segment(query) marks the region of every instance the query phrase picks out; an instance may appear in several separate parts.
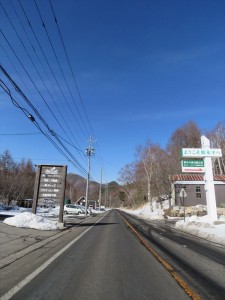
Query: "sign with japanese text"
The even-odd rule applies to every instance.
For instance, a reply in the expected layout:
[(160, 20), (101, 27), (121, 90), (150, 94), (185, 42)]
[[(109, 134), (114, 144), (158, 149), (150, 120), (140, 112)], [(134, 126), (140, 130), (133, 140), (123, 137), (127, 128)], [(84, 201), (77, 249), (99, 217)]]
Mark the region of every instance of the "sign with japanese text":
[(182, 166), (185, 167), (204, 167), (204, 160), (200, 159), (196, 160), (198, 159), (195, 160), (191, 159), (193, 160), (187, 159), (183, 159), (182, 162)]
[(185, 159), (181, 161), (182, 172), (189, 173), (204, 173), (205, 171), (204, 164), (204, 160), (200, 159), (196, 160), (192, 159)]
[(67, 166), (55, 165), (38, 165), (37, 168), (35, 184), (34, 192), (34, 196), (32, 210), (33, 213), (36, 213), (37, 205), (51, 206), (52, 205), (60, 205), (60, 211), (59, 218), (61, 223), (63, 219), (63, 207), (64, 203), (65, 189), (67, 170)]
[(182, 148), (180, 153), (181, 157), (215, 157), (222, 157), (222, 153), (221, 149), (212, 149), (194, 148)]
[(62, 189), (64, 180), (64, 176), (63, 167), (61, 166), (42, 166), (39, 187), (38, 200), (39, 204), (42, 203), (46, 202), (45, 199), (52, 199), (56, 202), (54, 203), (59, 203), (61, 198), (62, 198), (62, 194), (65, 192)]

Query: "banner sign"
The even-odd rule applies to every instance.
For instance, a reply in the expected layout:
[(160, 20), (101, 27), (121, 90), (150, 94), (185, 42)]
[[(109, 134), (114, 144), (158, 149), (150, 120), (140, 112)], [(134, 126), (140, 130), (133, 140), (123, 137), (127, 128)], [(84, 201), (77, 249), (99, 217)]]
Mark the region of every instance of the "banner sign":
[(202, 157), (222, 157), (222, 153), (221, 149), (212, 149), (194, 148), (182, 148), (181, 151), (180, 156), (183, 157), (197, 157), (195, 158)]

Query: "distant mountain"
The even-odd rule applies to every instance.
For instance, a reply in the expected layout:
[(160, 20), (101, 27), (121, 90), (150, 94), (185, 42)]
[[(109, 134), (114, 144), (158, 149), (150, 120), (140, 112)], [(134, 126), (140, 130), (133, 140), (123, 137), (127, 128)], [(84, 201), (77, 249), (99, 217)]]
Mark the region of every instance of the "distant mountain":
[[(86, 195), (86, 178), (83, 177), (79, 175), (71, 173), (67, 173), (66, 186), (66, 198), (70, 199), (73, 202), (75, 202), (81, 198), (81, 197)], [(119, 207), (121, 202), (120, 199), (120, 193), (122, 188), (116, 181), (112, 181), (107, 184), (102, 184), (101, 193), (102, 205), (115, 207)], [(91, 200), (96, 200), (96, 202), (99, 198), (99, 194), (100, 184), (94, 181), (90, 181), (89, 184), (89, 190), (88, 199)]]

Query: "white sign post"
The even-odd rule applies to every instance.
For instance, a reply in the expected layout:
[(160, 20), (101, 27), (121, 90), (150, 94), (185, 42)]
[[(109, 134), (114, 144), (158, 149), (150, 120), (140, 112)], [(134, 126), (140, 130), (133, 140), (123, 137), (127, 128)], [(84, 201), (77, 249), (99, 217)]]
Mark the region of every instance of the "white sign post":
[[(205, 176), (204, 174), (205, 186), (206, 195), (207, 209), (208, 215), (211, 221), (213, 221), (217, 220), (217, 211), (216, 202), (215, 191), (213, 174), (212, 167), (212, 162), (211, 157), (206, 157), (204, 158), (205, 166)], [(210, 141), (205, 136), (201, 136), (201, 142), (202, 148), (206, 150), (210, 149)]]
[[(212, 157), (222, 157), (222, 153), (221, 149), (214, 149), (210, 148), (210, 141), (204, 136), (205, 135), (201, 136), (201, 144), (202, 148), (182, 148), (181, 151), (181, 157), (188, 158), (203, 158), (204, 160), (204, 170), (201, 170), (201, 172), (205, 172), (204, 176), (206, 196), (207, 210), (209, 218), (212, 222), (216, 220), (217, 220), (217, 212), (215, 192), (214, 181), (212, 166)], [(195, 173), (199, 173), (200, 171), (200, 170), (195, 167), (194, 166), (191, 168), (191, 172)], [(190, 168), (188, 169), (184, 169), (183, 161), (182, 163), (182, 169), (184, 172), (188, 172)], [(190, 161), (189, 164), (193, 164), (195, 163)]]

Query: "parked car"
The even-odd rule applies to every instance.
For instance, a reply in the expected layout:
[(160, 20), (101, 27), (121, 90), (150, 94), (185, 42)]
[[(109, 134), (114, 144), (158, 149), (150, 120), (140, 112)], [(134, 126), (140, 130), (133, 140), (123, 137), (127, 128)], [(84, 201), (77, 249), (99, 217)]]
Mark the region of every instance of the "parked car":
[[(85, 206), (80, 205), (76, 205), (81, 208), (83, 214), (84, 213), (85, 215)], [(87, 207), (87, 214), (90, 214), (90, 211)]]
[(81, 208), (79, 206), (71, 204), (68, 204), (64, 205), (64, 214), (82, 214), (83, 212)]

